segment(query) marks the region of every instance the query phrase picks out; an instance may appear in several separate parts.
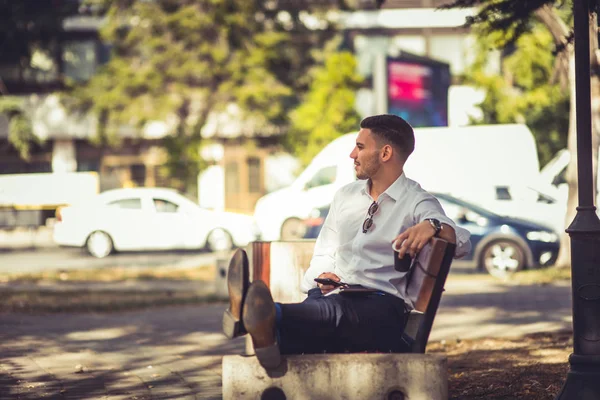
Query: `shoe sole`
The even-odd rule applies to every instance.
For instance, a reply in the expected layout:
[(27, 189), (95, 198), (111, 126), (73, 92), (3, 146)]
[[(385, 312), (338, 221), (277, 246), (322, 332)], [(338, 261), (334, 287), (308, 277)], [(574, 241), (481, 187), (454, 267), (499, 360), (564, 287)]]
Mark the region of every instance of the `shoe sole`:
[[(248, 258), (246, 252), (241, 249), (237, 249), (231, 259), (228, 270), (227, 281), (228, 289), (230, 300), (230, 307), (224, 312), (222, 324), (223, 332), (230, 340), (246, 333), (243, 324), (242, 314), (246, 295), (249, 285), (249, 273)], [(231, 307), (232, 303), (239, 301), (239, 307)], [(231, 308), (236, 308), (238, 312), (233, 312)]]
[(268, 347), (258, 348), (254, 349), (256, 357), (261, 365), (266, 369), (273, 369), (277, 367), (281, 364), (281, 355), (280, 350), (278, 344), (274, 344)]
[[(254, 281), (249, 289), (244, 307), (243, 316), (243, 320), (245, 328), (252, 338), (255, 354), (260, 364), (266, 369), (272, 369), (277, 367), (281, 362), (281, 357), (279, 347), (276, 340), (275, 329), (275, 305), (269, 290), (265, 283), (261, 281)], [(257, 346), (257, 341), (261, 342), (260, 346)], [(271, 343), (265, 345), (265, 341)]]

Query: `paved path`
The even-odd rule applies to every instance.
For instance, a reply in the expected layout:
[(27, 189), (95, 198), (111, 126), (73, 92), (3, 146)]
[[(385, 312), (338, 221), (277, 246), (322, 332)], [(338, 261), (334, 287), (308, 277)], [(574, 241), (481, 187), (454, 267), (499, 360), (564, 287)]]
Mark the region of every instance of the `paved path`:
[[(221, 355), (242, 353), (245, 340), (227, 341), (220, 333), (221, 314), (225, 304), (169, 307), (152, 310), (112, 314), (0, 315), (0, 399), (218, 399), (221, 395)], [(449, 281), (432, 333), (431, 340), (493, 336), (514, 336), (539, 331), (557, 330), (570, 327), (570, 286), (545, 286), (517, 287), (495, 284), (486, 279), (480, 281), (473, 277)]]
[(224, 305), (219, 305), (177, 307), (116, 314), (87, 314), (31, 316), (7, 315), (0, 317), (0, 388), (0, 399), (164, 399), (207, 399), (220, 398), (220, 367), (222, 354), (240, 354), (244, 347), (244, 339), (228, 341), (218, 332)]
[(429, 340), (481, 338), (486, 337), (515, 337), (537, 332), (571, 329), (572, 314), (571, 291), (570, 284), (538, 286), (517, 286), (501, 284), (486, 277), (480, 280), (473, 276), (465, 279), (450, 276)]

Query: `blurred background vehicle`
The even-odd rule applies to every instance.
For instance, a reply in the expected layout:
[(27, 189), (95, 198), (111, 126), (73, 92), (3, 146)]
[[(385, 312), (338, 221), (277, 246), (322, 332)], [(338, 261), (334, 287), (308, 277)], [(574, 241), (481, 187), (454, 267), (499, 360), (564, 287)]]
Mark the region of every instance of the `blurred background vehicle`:
[(64, 173), (42, 173), (6, 174), (0, 173), (0, 228), (9, 230), (22, 227), (36, 228), (48, 225), (48, 220), (53, 218), (58, 208), (66, 205), (83, 202), (99, 193), (99, 178), (97, 172), (66, 172)]
[[(553, 202), (540, 201), (538, 194), (531, 191), (527, 185), (539, 181), (539, 162), (534, 138), (527, 126), (520, 124), (501, 124), (458, 127), (415, 128), (416, 147), (404, 167), (408, 177), (417, 181), (429, 191), (448, 193), (494, 210), (502, 210), (501, 214), (541, 221), (548, 221), (548, 215), (558, 215)], [(333, 140), (318, 153), (290, 186), (268, 194), (259, 199), (255, 208), (255, 217), (265, 240), (287, 240), (301, 238), (305, 234), (303, 220), (307, 218), (311, 210), (329, 204), (336, 190), (356, 179), (354, 167), (349, 155), (355, 144), (356, 133), (350, 133)], [(431, 169), (439, 160), (439, 149), (444, 149), (445, 154), (460, 154), (442, 168)], [(555, 225), (562, 227), (564, 216)], [(507, 163), (509, 156), (512, 161)]]
[[(511, 217), (502, 216), (478, 206), (446, 194), (434, 193), (448, 216), (459, 226), (468, 230), (471, 234), (472, 251), (461, 260), (481, 270), (486, 270), (492, 275), (502, 277), (523, 269), (550, 266), (556, 261), (560, 245), (559, 238), (555, 231), (545, 225)], [(305, 238), (316, 238), (320, 232), (324, 221), (329, 211), (329, 205), (313, 210), (310, 217), (304, 221), (306, 228)]]
[(244, 246), (259, 237), (259, 232), (252, 217), (241, 214), (203, 209), (190, 200), (171, 189), (159, 188), (127, 188), (111, 190), (101, 193), (88, 202), (73, 206), (62, 208), (57, 211), (53, 237), (56, 243), (63, 246), (85, 247), (92, 256), (102, 258), (114, 251), (185, 249), (207, 249), (211, 251), (229, 250), (234, 246)]

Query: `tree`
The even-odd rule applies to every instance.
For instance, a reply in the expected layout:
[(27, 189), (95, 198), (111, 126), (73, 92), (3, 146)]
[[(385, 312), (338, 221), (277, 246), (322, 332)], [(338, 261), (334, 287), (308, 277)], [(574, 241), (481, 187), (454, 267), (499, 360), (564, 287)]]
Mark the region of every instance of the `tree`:
[[(532, 21), (536, 19), (541, 22), (552, 36), (555, 46), (556, 58), (555, 73), (559, 80), (568, 84), (570, 95), (570, 104), (568, 146), (572, 161), (569, 165), (566, 178), (569, 186), (569, 192), (567, 206), (566, 225), (570, 224), (574, 218), (578, 201), (577, 196), (575, 97), (574, 49), (572, 43), (572, 34), (568, 24), (572, 23), (572, 18), (568, 17), (567, 6), (571, 5), (573, 1), (535, 0), (455, 0), (442, 8), (456, 8), (479, 7), (476, 15), (467, 20), (467, 25), (474, 26), (481, 26), (487, 33), (498, 32), (504, 33), (507, 43), (513, 42), (523, 34), (532, 28)], [(595, 71), (592, 76), (591, 86), (592, 90), (592, 126), (594, 132), (592, 136), (592, 152), (594, 163), (594, 184), (596, 180), (596, 167), (600, 118), (600, 83), (598, 73), (600, 64), (597, 56), (598, 44), (597, 20), (595, 14), (591, 14), (590, 22), (591, 71)], [(561, 243), (561, 249), (557, 266), (567, 266), (570, 262), (570, 242), (563, 232)], [(562, 17), (566, 14), (567, 18)]]
[(266, 132), (285, 132), (288, 122), (288, 112), (295, 107), (308, 86), (307, 71), (314, 63), (309, 49), (323, 45), (336, 31), (322, 16), (322, 7), (316, 6), (310, 8), (312, 20), (318, 26), (309, 28), (303, 21), (307, 7), (300, 8), (293, 2), (280, 9), (278, 1), (244, 0), (105, 0), (103, 4), (107, 11), (107, 24), (101, 32), (102, 38), (113, 45), (111, 60), (84, 86), (76, 86), (65, 102), (72, 111), (92, 112), (98, 117), (101, 142), (109, 142), (125, 125), (141, 131), (150, 121), (168, 121), (169, 133), (163, 142), (169, 156), (165, 168), (173, 186), (183, 189), (192, 189), (203, 166), (200, 151), (202, 132), (209, 120), (218, 114), (233, 111), (229, 118), (240, 121), (246, 134)]
[(3, 114), (8, 123), (8, 141), (17, 151), (22, 159), (29, 160), (31, 143), (39, 143), (43, 142), (38, 137), (34, 135), (30, 121), (25, 114), (23, 107), (23, 101), (19, 97), (0, 97), (0, 114)]
[(315, 67), (311, 74), (313, 79), (310, 88), (302, 102), (291, 114), (290, 134), (288, 135), (287, 147), (300, 159), (303, 164), (307, 164), (325, 145), (337, 137), (356, 129), (359, 123), (360, 118), (355, 109), (355, 95), (363, 79), (356, 72), (357, 67), (356, 60), (353, 54), (347, 51), (327, 53), (323, 63)]
[(72, 94), (74, 100), (65, 99), (70, 109), (97, 114), (101, 136), (116, 137), (118, 131), (126, 127), (141, 129), (152, 121), (168, 121), (170, 134), (163, 140), (169, 156), (165, 167), (174, 186), (183, 189), (193, 188), (202, 165), (200, 156), (201, 132), (211, 114), (225, 111), (233, 103), (241, 110), (234, 118), (238, 118), (256, 132), (284, 120), (284, 99), (292, 94), (291, 89), (277, 78), (269, 68), (279, 58), (278, 51), (288, 39), (285, 33), (277, 31), (259, 19), (262, 2), (242, 0), (160, 0), (150, 2), (141, 0), (114, 0), (107, 3), (107, 23), (101, 32), (102, 38), (113, 45), (112, 57), (87, 84), (75, 88)]
[(567, 146), (567, 136), (569, 120), (569, 96), (562, 85), (553, 79), (555, 57), (552, 52), (553, 44), (551, 34), (539, 23), (535, 23), (531, 31), (520, 36), (516, 41), (509, 54), (502, 58), (502, 74), (488, 73), (488, 63), (489, 49), (498, 45), (498, 41), (504, 40), (502, 35), (478, 34), (478, 29), (474, 29), (477, 36), (477, 50), (475, 61), (465, 73), (464, 78), (466, 83), (482, 88), (486, 93), (485, 99), (479, 106), (482, 111), (482, 117), (471, 122), (480, 124), (524, 123), (530, 127), (536, 139), (541, 166), (545, 164), (560, 150)]

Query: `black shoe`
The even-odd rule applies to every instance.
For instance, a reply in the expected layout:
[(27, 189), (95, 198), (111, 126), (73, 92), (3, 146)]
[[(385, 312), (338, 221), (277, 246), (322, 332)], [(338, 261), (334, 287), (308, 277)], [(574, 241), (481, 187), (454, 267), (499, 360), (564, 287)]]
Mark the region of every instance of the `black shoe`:
[(258, 280), (253, 282), (249, 287), (243, 310), (243, 322), (246, 329), (252, 339), (254, 350), (260, 364), (266, 369), (271, 369), (277, 367), (281, 361), (280, 351), (276, 338), (276, 315), (275, 304), (273, 300), (269, 289), (263, 281)]
[(247, 254), (243, 249), (237, 249), (230, 260), (227, 277), (227, 282), (229, 297), (229, 308), (224, 312), (223, 319), (223, 333), (230, 339), (240, 336), (246, 333), (242, 320), (242, 313), (246, 295), (249, 285), (249, 266)]

